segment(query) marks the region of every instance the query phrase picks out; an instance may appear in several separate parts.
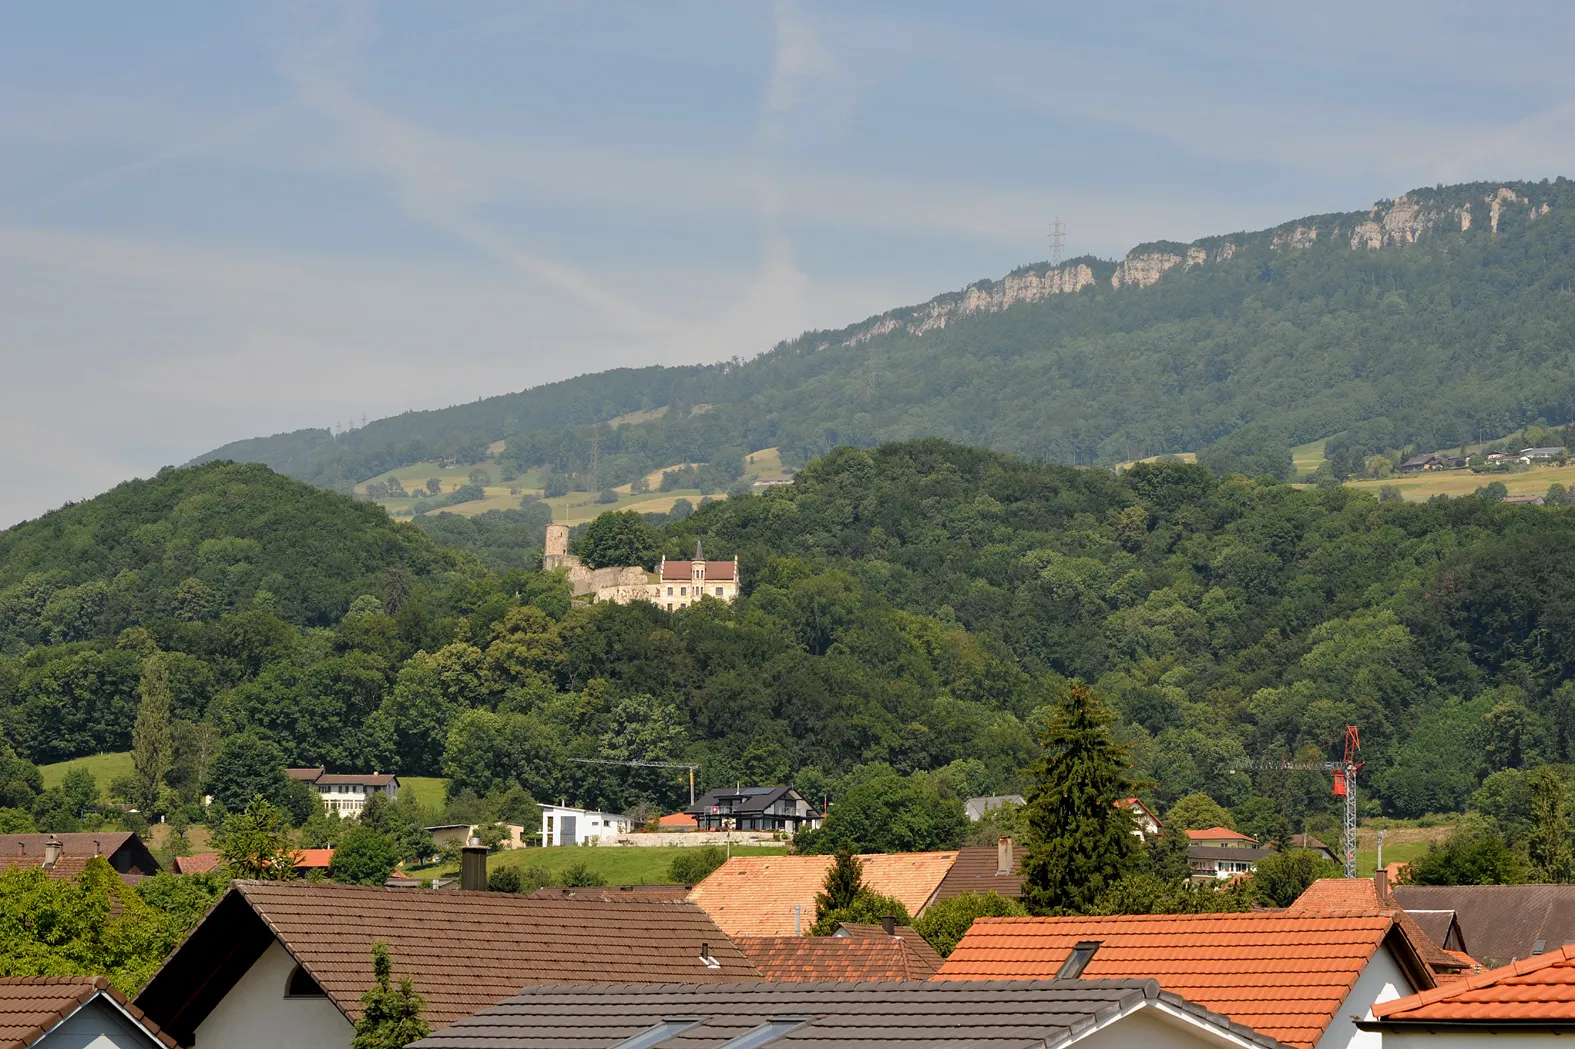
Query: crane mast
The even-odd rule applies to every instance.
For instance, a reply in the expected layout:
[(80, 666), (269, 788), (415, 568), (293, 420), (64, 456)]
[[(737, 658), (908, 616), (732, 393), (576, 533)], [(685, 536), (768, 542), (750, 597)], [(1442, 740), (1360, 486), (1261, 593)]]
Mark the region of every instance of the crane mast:
[(1357, 876), (1356, 853), (1357, 828), (1356, 777), (1364, 764), (1355, 759), (1360, 746), (1358, 727), (1354, 725), (1346, 725), (1344, 732), (1342, 759), (1337, 761), (1311, 762), (1294, 762), (1289, 760), (1253, 763), (1252, 768), (1263, 770), (1324, 771), (1332, 773), (1332, 794), (1343, 801), (1342, 821), (1343, 837), (1342, 842), (1344, 877), (1353, 879)]

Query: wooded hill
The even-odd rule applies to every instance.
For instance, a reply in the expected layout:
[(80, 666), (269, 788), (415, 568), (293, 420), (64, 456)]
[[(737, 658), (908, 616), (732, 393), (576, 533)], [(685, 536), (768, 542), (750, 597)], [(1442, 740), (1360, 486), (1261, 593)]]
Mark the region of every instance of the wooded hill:
[[(1200, 790), (1232, 808), (1243, 828), (1266, 837), (1331, 810), (1327, 779), (1316, 773), (1248, 772), (1249, 758), (1315, 753), (1351, 722), (1363, 729), (1363, 805), (1395, 816), (1461, 809), (1473, 795), (1512, 804), (1524, 767), (1571, 760), (1575, 728), (1575, 509), (1511, 506), (1474, 496), (1428, 504), (1381, 503), (1372, 494), (1218, 479), (1195, 464), (1145, 463), (1121, 475), (1042, 464), (931, 440), (836, 452), (807, 466), (791, 484), (710, 504), (639, 539), (659, 554), (682, 556), (701, 538), (710, 557), (741, 557), (745, 594), (732, 606), (709, 601), (675, 614), (647, 605), (572, 605), (562, 580), (531, 570), (494, 571), (367, 506), (241, 465), (175, 470), (0, 535), (6, 575), (0, 722), (11, 745), (35, 762), (127, 747), (143, 665), (159, 651), (175, 718), (224, 736), (266, 735), (291, 763), (449, 775), (456, 791), (485, 795), (509, 788), (621, 809), (643, 801), (668, 807), (688, 797), (682, 777), (569, 763), (569, 756), (692, 761), (702, 765), (700, 785), (790, 780), (815, 797), (879, 780), (898, 812), (919, 796), (946, 799), (1020, 789), (1046, 705), (1076, 676), (1114, 706), (1149, 796), (1161, 805)], [(96, 583), (121, 596), (67, 637), (56, 613)], [(217, 570), (202, 554), (250, 541), (259, 546)], [(278, 548), (258, 539), (259, 518), (281, 523)], [(942, 842), (915, 831), (890, 847), (929, 847)], [(301, 564), (293, 577), (277, 567), (287, 546)], [(947, 826), (914, 817), (892, 827)]]
[(1364, 211), (1302, 218), (1267, 231), (1139, 245), (1120, 263), (1080, 258), (1053, 270), (1044, 263), (834, 332), (809, 332), (753, 358), (700, 367), (618, 370), (436, 411), (406, 413), (340, 435), (307, 430), (229, 445), (204, 457), (262, 461), (298, 479), (339, 488), (430, 457), (479, 460), (488, 442), (509, 438), (506, 454), (521, 470), (541, 466), (572, 474), (588, 469), (592, 425), (641, 412), (636, 423), (601, 427), (599, 483), (614, 486), (669, 463), (729, 461), (753, 449), (778, 446), (792, 467), (839, 445), (934, 436), (1065, 463), (1113, 463), (1162, 453), (1218, 449), (1223, 467), (1279, 465), (1288, 446), (1346, 432), (1360, 449), (1449, 447), (1466, 438), (1492, 439), (1538, 419), (1557, 425), (1575, 419), (1575, 183), (1562, 179), (1540, 183), (1484, 183), (1418, 190)]

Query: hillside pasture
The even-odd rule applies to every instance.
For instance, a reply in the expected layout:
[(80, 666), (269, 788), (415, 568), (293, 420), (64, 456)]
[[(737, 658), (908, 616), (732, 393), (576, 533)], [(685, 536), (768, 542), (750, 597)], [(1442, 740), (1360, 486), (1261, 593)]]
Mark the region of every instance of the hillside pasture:
[(43, 783), (46, 789), (59, 786), (67, 773), (76, 769), (84, 769), (93, 774), (99, 788), (101, 799), (107, 798), (107, 789), (111, 781), (117, 778), (131, 775), (133, 771), (133, 758), (130, 751), (103, 753), (40, 766)]
[(1465, 496), (1496, 480), (1504, 483), (1510, 495), (1544, 495), (1552, 483), (1559, 482), (1567, 487), (1575, 485), (1575, 465), (1560, 467), (1535, 467), (1520, 473), (1488, 473), (1476, 474), (1467, 469), (1435, 471), (1396, 475), (1388, 479), (1348, 481), (1346, 486), (1376, 492), (1389, 485), (1397, 488), (1406, 501), (1423, 502), (1434, 495)]
[(1298, 478), (1311, 477), (1322, 464), (1327, 461), (1325, 451), (1328, 437), (1293, 447), (1291, 451), (1294, 469)]

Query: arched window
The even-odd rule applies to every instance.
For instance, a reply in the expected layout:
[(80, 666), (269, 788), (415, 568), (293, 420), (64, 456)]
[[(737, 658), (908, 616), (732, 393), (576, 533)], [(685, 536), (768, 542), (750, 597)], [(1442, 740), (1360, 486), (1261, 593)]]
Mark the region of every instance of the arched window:
[(285, 993), (285, 998), (322, 998), (327, 996), (315, 979), (298, 964), (292, 970), (288, 978)]

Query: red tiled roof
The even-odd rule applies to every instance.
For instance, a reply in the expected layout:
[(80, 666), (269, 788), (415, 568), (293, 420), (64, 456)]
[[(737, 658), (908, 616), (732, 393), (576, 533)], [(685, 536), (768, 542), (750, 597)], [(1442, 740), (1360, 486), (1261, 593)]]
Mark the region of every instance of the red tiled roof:
[(938, 971), (943, 961), (941, 955), (911, 926), (896, 926), (892, 934), (887, 934), (883, 926), (857, 923), (844, 922), (839, 926), (839, 930), (835, 935), (840, 938), (885, 940), (895, 938), (903, 940), (933, 972)]
[(1077, 942), (1098, 941), (1102, 944), (1081, 973), (1086, 979), (1154, 977), (1162, 988), (1294, 1047), (1312, 1049), (1393, 927), (1390, 917), (1310, 918), (1272, 912), (1255, 914), (1159, 915), (1053, 918), (983, 918), (976, 921), (943, 965), (936, 980), (1012, 980), (1053, 978)]
[[(677, 561), (667, 560), (661, 565), (661, 577), (663, 581), (690, 581), (693, 574), (692, 569), (693, 561)], [(708, 561), (704, 561), (705, 569), (705, 582), (720, 581), (732, 581), (734, 577), (734, 562), (730, 560), (726, 561)]]
[(1543, 1021), (1575, 1022), (1575, 946), (1565, 946), (1542, 955), (1514, 962), (1504, 967), (1457, 979), (1443, 986), (1406, 997), (1374, 1005), (1371, 1010), (1377, 1020), (1392, 1022), (1466, 1022), (1479, 1023)]
[(204, 873), (211, 872), (218, 869), (222, 861), (221, 855), (216, 852), (195, 853), (188, 856), (174, 858), (173, 863), (174, 871), (181, 874)]
[(326, 869), (331, 865), (333, 848), (311, 848), (298, 850), (294, 854), (294, 864), (295, 868)]
[[(729, 936), (785, 936), (795, 934), (795, 905), (799, 905), (798, 931), (806, 932), (815, 919), (815, 897), (821, 890), (834, 857), (811, 855), (733, 857), (693, 888), (688, 898), (704, 910)], [(900, 899), (914, 918), (928, 905), (959, 853), (955, 851), (921, 853), (871, 854), (862, 856), (864, 884), (876, 892)]]
[(1224, 827), (1214, 827), (1202, 830), (1187, 830), (1186, 834), (1189, 840), (1194, 842), (1217, 841), (1240, 841), (1258, 844), (1258, 840), (1246, 835)]
[(925, 980), (934, 974), (936, 966), (923, 958), (900, 937), (863, 938), (782, 936), (778, 937), (735, 937), (733, 941), (768, 982), (879, 982)]
[(45, 1036), (58, 1024), (99, 995), (106, 996), (143, 1026), (154, 1039), (174, 1049), (176, 1042), (147, 1019), (102, 977), (79, 976), (0, 977), (0, 1049), (19, 1049), (32, 1045)]
[(663, 828), (679, 828), (694, 829), (698, 824), (696, 818), (686, 813), (679, 812), (662, 816), (658, 821), (658, 825)]
[(1370, 879), (1325, 878), (1317, 880), (1285, 910), (1286, 915), (1302, 917), (1389, 916), (1396, 922), (1418, 956), (1433, 970), (1435, 974), (1453, 974), (1464, 968), (1473, 967), (1477, 964), (1466, 955), (1445, 950), (1429, 937), (1415, 920), (1390, 897), (1380, 901), (1376, 883)]

